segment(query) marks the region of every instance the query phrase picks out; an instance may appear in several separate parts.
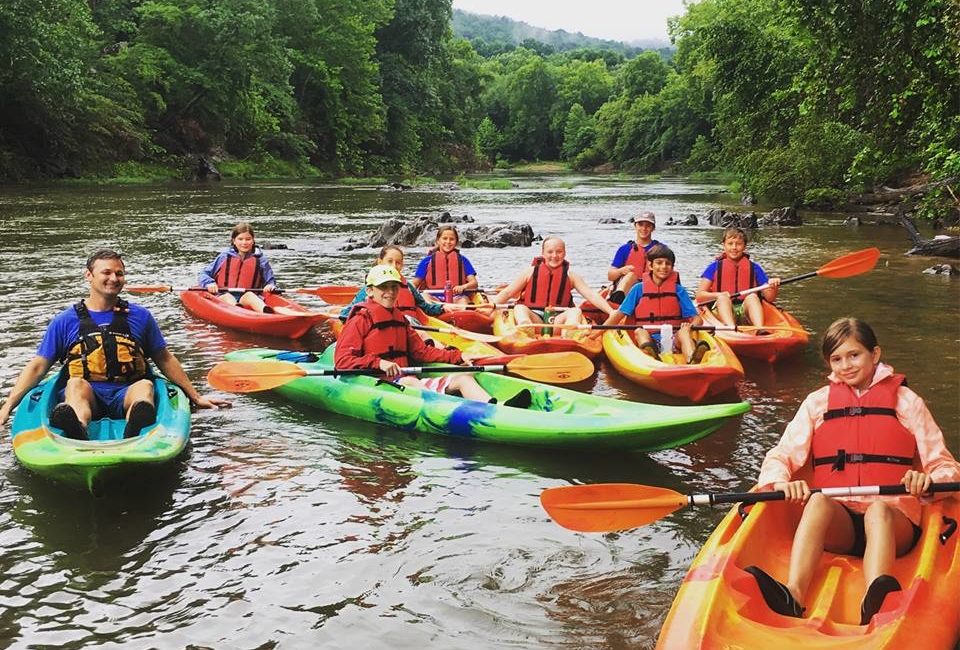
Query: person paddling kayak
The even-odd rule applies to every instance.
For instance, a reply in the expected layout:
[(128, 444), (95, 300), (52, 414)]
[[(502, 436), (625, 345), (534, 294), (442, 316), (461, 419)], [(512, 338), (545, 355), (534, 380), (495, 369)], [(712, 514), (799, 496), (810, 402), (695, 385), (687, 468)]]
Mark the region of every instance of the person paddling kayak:
[(135, 437), (156, 418), (154, 390), (146, 358), (152, 360), (169, 380), (181, 388), (194, 405), (200, 408), (229, 407), (230, 401), (203, 397), (193, 386), (176, 357), (170, 352), (155, 320), (147, 309), (119, 298), (125, 283), (125, 268), (120, 253), (102, 248), (87, 259), (84, 277), (89, 285), (89, 295), (75, 305), (64, 310), (50, 322), (35, 356), (25, 367), (0, 410), (0, 427), (4, 424), (25, 394), (43, 378), (55, 361), (59, 360), (67, 366), (69, 378), (60, 396), (61, 401), (50, 414), (50, 423), (63, 431), (67, 438), (87, 440), (87, 426), (93, 418), (127, 419), (124, 437)]
[(622, 303), (626, 295), (639, 280), (647, 270), (648, 260), (647, 253), (656, 245), (661, 243), (651, 237), (656, 227), (656, 215), (650, 211), (643, 211), (638, 216), (631, 218), (635, 231), (635, 238), (628, 241), (617, 249), (607, 274), (608, 280), (613, 283), (610, 288), (609, 298), (611, 302), (618, 304)]
[(517, 324), (532, 323), (543, 323), (546, 311), (554, 306), (564, 309), (551, 320), (554, 324), (577, 323), (582, 322), (582, 311), (574, 306), (572, 293), (574, 289), (595, 307), (609, 316), (615, 311), (599, 293), (588, 285), (579, 274), (570, 271), (570, 263), (565, 259), (566, 253), (564, 240), (552, 235), (543, 241), (541, 255), (535, 258), (530, 266), (491, 300), (494, 305), (504, 303), (511, 298), (520, 295), (514, 309), (514, 316)]
[[(906, 386), (905, 378), (880, 361), (881, 349), (869, 324), (854, 318), (842, 318), (832, 323), (823, 336), (822, 354), (830, 369), (829, 384), (807, 396), (777, 445), (765, 455), (757, 482), (761, 489), (783, 490), (788, 501), (805, 503), (792, 546), (789, 574), (783, 584), (755, 565), (744, 569), (753, 575), (768, 606), (781, 615), (802, 618), (804, 600), (822, 551), (862, 557), (866, 591), (861, 606), (861, 625), (867, 625), (888, 594), (903, 589), (892, 573), (894, 560), (910, 551), (920, 537), (921, 496), (933, 482), (960, 481), (960, 465), (946, 447), (943, 435), (922, 399)], [(832, 498), (811, 492), (810, 487), (837, 487), (899, 483), (904, 484), (910, 495), (898, 497), (877, 496)], [(813, 471), (809, 482), (798, 477), (802, 469)]]
[(240, 222), (231, 230), (231, 245), (219, 253), (217, 257), (199, 274), (198, 285), (228, 304), (239, 304), (260, 313), (273, 313), (273, 308), (267, 305), (261, 297), (252, 292), (230, 291), (234, 289), (261, 289), (267, 294), (276, 288), (274, 273), (266, 256), (256, 244), (254, 230), (250, 223)]
[(452, 302), (467, 304), (471, 301), (464, 293), (475, 290), (479, 287), (475, 269), (469, 259), (462, 255), (458, 248), (459, 242), (459, 233), (453, 225), (444, 225), (439, 228), (434, 246), (418, 264), (412, 284), (419, 289), (444, 290), (449, 289), (450, 296), (444, 296), (444, 302)]
[[(413, 386), (443, 394), (459, 394), (466, 399), (494, 403), (495, 401), (476, 381), (472, 375), (459, 373), (423, 378), (401, 375), (401, 368), (416, 363), (447, 363), (454, 364), (469, 363), (473, 359), (457, 350), (440, 349), (426, 345), (407, 321), (404, 314), (396, 305), (397, 299), (403, 280), (396, 268), (390, 265), (377, 265), (370, 270), (366, 279), (368, 298), (365, 302), (355, 305), (340, 334), (335, 353), (335, 366), (339, 369), (380, 369), (391, 381), (402, 386)], [(529, 407), (532, 401), (532, 393), (527, 389), (523, 389), (503, 404), (523, 408)]]

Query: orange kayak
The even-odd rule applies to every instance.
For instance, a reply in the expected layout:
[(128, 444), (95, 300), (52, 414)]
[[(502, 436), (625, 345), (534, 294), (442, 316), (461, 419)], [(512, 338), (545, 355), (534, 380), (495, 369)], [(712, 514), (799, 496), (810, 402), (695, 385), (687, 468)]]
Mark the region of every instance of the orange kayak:
[(315, 325), (328, 319), (329, 315), (307, 309), (293, 301), (273, 293), (262, 294), (262, 298), (268, 306), (292, 311), (297, 313), (262, 313), (237, 305), (229, 305), (207, 291), (182, 291), (179, 296), (188, 312), (202, 319), (223, 327), (253, 333), (294, 339), (302, 337)]
[[(766, 301), (762, 301), (763, 308), (764, 324), (774, 327), (790, 327), (796, 330), (772, 330), (766, 334), (757, 334), (752, 331), (717, 331), (716, 336), (728, 343), (739, 358), (751, 358), (773, 363), (780, 359), (802, 351), (809, 341), (809, 335), (804, 331), (801, 323), (788, 312)], [(700, 314), (707, 325), (722, 324), (714, 311), (701, 310)]]
[(682, 354), (662, 353), (660, 361), (643, 352), (637, 345), (632, 330), (609, 330), (604, 332), (602, 341), (605, 354), (618, 372), (647, 389), (678, 397), (684, 397), (694, 401), (732, 389), (744, 375), (743, 367), (732, 350), (725, 342), (703, 331), (693, 331), (694, 341), (704, 341), (710, 345), (701, 362), (696, 364), (686, 363)]
[(657, 648), (683, 650), (717, 648), (790, 648), (843, 650), (920, 648), (924, 650), (951, 649), (960, 639), (960, 536), (955, 525), (960, 516), (960, 500), (956, 496), (924, 506), (921, 537), (914, 549), (896, 561), (893, 573), (904, 589), (888, 595), (882, 607), (867, 626), (859, 626), (859, 610), (865, 589), (861, 558), (824, 553), (808, 595), (804, 619), (779, 616), (767, 607), (752, 576), (743, 569), (756, 564), (780, 581), (787, 575), (793, 533), (801, 512), (800, 506), (773, 502), (754, 505), (743, 520), (735, 507), (729, 512), (699, 552), (682, 583), (661, 631)]
[(497, 346), (504, 352), (510, 354), (532, 354), (571, 351), (577, 351), (594, 360), (604, 352), (601, 338), (589, 339), (587, 331), (575, 331), (569, 338), (558, 335), (544, 334), (541, 328), (517, 328), (512, 308), (496, 311), (493, 323), (493, 334), (503, 337)]

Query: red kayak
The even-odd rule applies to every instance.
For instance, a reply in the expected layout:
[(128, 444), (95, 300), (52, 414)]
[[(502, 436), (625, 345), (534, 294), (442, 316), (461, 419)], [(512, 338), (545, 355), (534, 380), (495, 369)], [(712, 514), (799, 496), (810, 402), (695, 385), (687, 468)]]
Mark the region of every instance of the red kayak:
[(202, 319), (223, 327), (258, 334), (295, 339), (303, 336), (315, 325), (331, 317), (319, 312), (309, 310), (293, 301), (273, 293), (266, 293), (261, 296), (268, 306), (281, 309), (286, 313), (262, 313), (237, 305), (229, 305), (207, 291), (182, 291), (180, 297), (186, 309), (192, 314)]
[[(717, 331), (716, 336), (726, 342), (740, 358), (755, 358), (772, 364), (780, 359), (802, 351), (808, 343), (809, 337), (800, 322), (788, 312), (766, 301), (762, 301), (764, 324), (772, 328), (769, 333), (759, 334), (754, 331)], [(700, 313), (706, 325), (722, 324), (715, 312), (702, 309)]]
[[(492, 325), (494, 318), (492, 311), (472, 309), (462, 311), (446, 312), (438, 316), (439, 319), (458, 328), (474, 332), (488, 334), (492, 333)], [(481, 305), (490, 303), (488, 299), (482, 292), (474, 292), (471, 299), (470, 305)]]

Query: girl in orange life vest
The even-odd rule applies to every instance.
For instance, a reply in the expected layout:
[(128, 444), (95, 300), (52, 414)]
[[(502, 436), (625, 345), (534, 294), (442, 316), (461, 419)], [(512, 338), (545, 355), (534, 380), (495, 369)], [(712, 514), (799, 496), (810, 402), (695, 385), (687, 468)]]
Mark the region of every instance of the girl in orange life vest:
[(439, 228), (435, 245), (418, 265), (412, 283), (419, 289), (445, 289), (446, 283), (450, 282), (455, 303), (467, 304), (471, 301), (464, 293), (479, 288), (474, 268), (468, 259), (460, 253), (457, 247), (459, 243), (459, 233), (453, 225), (444, 225)]
[(248, 289), (262, 289), (267, 294), (275, 288), (274, 274), (267, 258), (256, 245), (254, 231), (250, 223), (240, 222), (231, 230), (231, 246), (223, 250), (212, 263), (203, 270), (199, 276), (198, 284), (214, 295), (224, 291), (218, 298), (229, 304), (240, 304), (260, 313), (272, 313), (273, 309), (267, 305), (257, 294), (247, 291), (238, 298), (229, 289), (233, 288)]
[(622, 303), (627, 292), (631, 289), (647, 270), (647, 254), (653, 246), (661, 243), (651, 238), (656, 226), (656, 218), (654, 213), (650, 211), (644, 211), (638, 216), (631, 218), (636, 233), (635, 240), (631, 240), (620, 246), (616, 252), (607, 275), (609, 281), (613, 282), (610, 293), (610, 301), (618, 304)]
[[(960, 481), (960, 466), (946, 447), (943, 435), (924, 403), (889, 366), (880, 362), (881, 351), (871, 327), (859, 319), (843, 318), (832, 323), (823, 337), (822, 352), (831, 369), (830, 384), (807, 396), (776, 447), (766, 454), (757, 482), (761, 489), (784, 490), (788, 501), (806, 503), (794, 539), (786, 585), (778, 582), (755, 565), (744, 569), (754, 576), (769, 607), (782, 615), (802, 617), (805, 596), (822, 551), (862, 556), (866, 591), (861, 608), (861, 625), (867, 625), (889, 592), (901, 590), (899, 582), (890, 574), (895, 558), (908, 552), (918, 542), (921, 507), (918, 498), (932, 482)], [(807, 483), (797, 473), (812, 466), (812, 486), (846, 486), (903, 483), (910, 494), (898, 497), (865, 496), (835, 499), (811, 492)]]
[[(608, 315), (613, 314), (613, 308), (577, 274), (569, 270), (569, 263), (565, 259), (565, 244), (559, 237), (549, 236), (542, 243), (542, 256), (534, 259), (534, 263), (501, 291), (491, 300), (494, 305), (503, 303), (512, 297), (519, 295), (518, 303), (514, 305), (514, 316), (517, 323), (543, 323), (544, 309), (552, 307), (563, 307), (567, 308), (553, 319), (554, 324), (579, 323), (583, 320), (581, 309), (573, 307), (572, 289), (576, 289), (586, 300)], [(564, 335), (573, 335), (575, 330), (567, 330)]]
[[(443, 313), (462, 310), (459, 306), (441, 304), (437, 302), (428, 302), (411, 282), (405, 281), (400, 288), (396, 303), (399, 309), (416, 317), (418, 310), (430, 316), (437, 316)], [(375, 264), (393, 266), (402, 277), (404, 261), (404, 250), (397, 245), (387, 245), (382, 248)], [(341, 321), (346, 321), (354, 305), (365, 301), (368, 297), (367, 287), (363, 286), (352, 300), (340, 313), (339, 317)]]
[[(745, 314), (751, 324), (759, 327), (763, 326), (763, 310), (760, 297), (769, 302), (774, 302), (778, 294), (781, 279), (777, 277), (768, 278), (763, 269), (749, 258), (745, 251), (747, 244), (747, 235), (741, 228), (731, 227), (724, 230), (722, 237), (723, 253), (706, 268), (701, 277), (696, 297), (699, 303), (716, 299), (716, 312), (721, 321), (728, 325), (736, 325), (738, 316)], [(747, 289), (769, 284), (762, 292), (751, 293), (739, 298), (732, 299), (731, 294)]]
[[(470, 363), (474, 357), (464, 356), (459, 350), (448, 350), (426, 345), (408, 323), (400, 310), (395, 307), (402, 280), (400, 274), (392, 265), (377, 265), (368, 272), (366, 283), (370, 298), (355, 306), (339, 337), (335, 353), (335, 366), (340, 369), (366, 368), (379, 370), (399, 384), (418, 387), (440, 393), (458, 393), (466, 399), (487, 402), (495, 402), (470, 374), (458, 373), (420, 379), (401, 375), (401, 367), (420, 362)], [(532, 396), (528, 389), (522, 389), (519, 393), (506, 401), (504, 405), (525, 408), (530, 405)]]
[[(702, 322), (686, 290), (680, 283), (679, 275), (674, 271), (675, 255), (666, 245), (658, 244), (648, 251), (646, 257), (648, 268), (624, 299), (617, 310), (606, 320), (604, 324), (618, 324), (629, 318), (633, 323), (657, 325), (668, 323), (679, 328), (675, 340), (688, 363), (698, 363), (710, 346), (702, 341), (695, 345), (689, 326)], [(659, 333), (652, 334), (644, 329), (636, 329), (635, 334), (637, 342), (642, 350), (654, 357), (658, 356), (654, 338), (659, 338)], [(603, 333), (597, 330), (592, 336), (598, 336)]]

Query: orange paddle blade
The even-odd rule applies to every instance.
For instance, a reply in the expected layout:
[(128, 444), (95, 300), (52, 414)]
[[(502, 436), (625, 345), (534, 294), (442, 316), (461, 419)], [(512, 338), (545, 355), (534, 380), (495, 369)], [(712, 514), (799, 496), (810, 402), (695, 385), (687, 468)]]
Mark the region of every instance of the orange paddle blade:
[(350, 303), (359, 291), (361, 287), (351, 286), (325, 285), (327, 286), (309, 287), (304, 287), (291, 290), (296, 293), (318, 296), (328, 303), (333, 304), (346, 304)]
[(669, 489), (632, 484), (597, 484), (548, 488), (541, 493), (541, 504), (554, 521), (565, 528), (580, 532), (609, 532), (639, 527), (660, 519), (679, 509), (688, 505), (688, 497)]
[(586, 356), (578, 352), (572, 351), (529, 355), (509, 361), (506, 365), (506, 369), (510, 372), (535, 381), (557, 384), (574, 383), (585, 380), (593, 375), (595, 371), (594, 363)]
[(880, 256), (880, 250), (874, 247), (853, 252), (835, 259), (819, 268), (816, 272), (817, 275), (837, 279), (849, 277), (866, 273), (875, 267)]
[(307, 375), (305, 370), (293, 363), (278, 361), (253, 361), (247, 362), (227, 361), (216, 364), (208, 374), (207, 381), (213, 387), (219, 390), (241, 393), (264, 391), (278, 387), (296, 379)]

